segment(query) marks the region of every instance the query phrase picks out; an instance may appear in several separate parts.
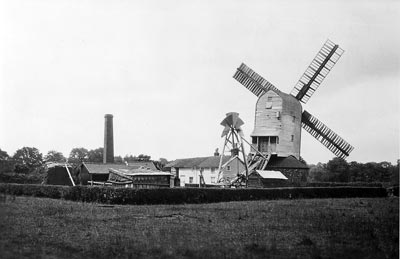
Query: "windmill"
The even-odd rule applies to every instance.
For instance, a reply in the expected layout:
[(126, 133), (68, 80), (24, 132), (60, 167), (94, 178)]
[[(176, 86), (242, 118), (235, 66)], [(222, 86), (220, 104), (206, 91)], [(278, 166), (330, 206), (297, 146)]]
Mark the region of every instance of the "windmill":
[[(230, 163), (236, 159), (239, 159), (245, 166), (245, 175), (247, 180), (248, 170), (247, 165), (246, 156), (243, 144), (244, 137), (241, 127), (244, 123), (239, 117), (239, 114), (235, 112), (231, 112), (226, 114), (226, 118), (220, 123), (224, 128), (221, 137), (225, 137), (223, 148), (220, 157), (218, 173), (218, 183), (224, 182), (224, 184), (231, 183), (232, 179), (228, 179), (223, 176), (223, 171)], [(224, 157), (226, 151), (230, 152), (231, 156), (230, 156), (229, 160), (223, 163)], [(244, 175), (243, 173), (240, 175)], [(242, 158), (239, 157), (242, 156)]]
[[(258, 97), (256, 106), (255, 123), (254, 130), (251, 135), (252, 141), (251, 145), (253, 149), (258, 151), (264, 155), (264, 162), (262, 168), (267, 163), (271, 155), (276, 155), (280, 157), (293, 156), (300, 159), (301, 127), (302, 127), (338, 157), (343, 158), (347, 157), (353, 149), (353, 147), (314, 116), (305, 110), (303, 112), (301, 103), (305, 104), (316, 90), (344, 52), (338, 45), (329, 40), (327, 40), (304, 73), (294, 87), (290, 95), (282, 92), (277, 88), (243, 63), (237, 69), (233, 77), (244, 86)], [(258, 160), (249, 157), (249, 167)]]

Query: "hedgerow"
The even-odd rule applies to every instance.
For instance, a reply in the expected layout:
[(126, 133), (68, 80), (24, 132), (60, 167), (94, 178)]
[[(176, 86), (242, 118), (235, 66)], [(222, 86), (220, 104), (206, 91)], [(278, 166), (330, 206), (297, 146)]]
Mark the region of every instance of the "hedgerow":
[(383, 187), (383, 184), (380, 182), (307, 182), (306, 185), (308, 187), (334, 187), (345, 186), (364, 187)]
[(259, 189), (234, 189), (212, 188), (173, 188), (151, 189), (137, 189), (90, 186), (76, 186), (72, 187), (66, 186), (36, 185), (10, 184), (0, 184), (0, 193), (12, 195), (20, 195), (51, 198), (56, 199), (62, 199), (74, 201), (103, 203), (114, 204), (172, 204), (195, 203), (205, 203), (234, 201), (257, 200), (288, 199), (311, 198), (341, 198), (364, 197), (387, 197), (386, 189), (379, 187), (293, 187), (281, 188)]

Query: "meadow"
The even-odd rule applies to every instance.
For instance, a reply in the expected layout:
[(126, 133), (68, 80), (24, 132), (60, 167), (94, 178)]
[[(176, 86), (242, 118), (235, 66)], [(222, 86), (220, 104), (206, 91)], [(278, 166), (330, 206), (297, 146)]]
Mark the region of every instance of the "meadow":
[(85, 203), (43, 198), (3, 195), (0, 202), (0, 258), (178, 258), (398, 258), (399, 254), (399, 202), (398, 197), (380, 198), (323, 199), (310, 199), (230, 202), (205, 204), (165, 205), (109, 205), (94, 203)]

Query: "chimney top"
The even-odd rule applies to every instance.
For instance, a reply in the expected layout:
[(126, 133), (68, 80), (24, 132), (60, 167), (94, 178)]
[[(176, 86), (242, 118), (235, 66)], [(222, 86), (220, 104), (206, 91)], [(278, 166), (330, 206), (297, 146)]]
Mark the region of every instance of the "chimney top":
[(108, 118), (113, 118), (113, 115), (111, 114), (105, 114), (105, 116), (103, 117)]

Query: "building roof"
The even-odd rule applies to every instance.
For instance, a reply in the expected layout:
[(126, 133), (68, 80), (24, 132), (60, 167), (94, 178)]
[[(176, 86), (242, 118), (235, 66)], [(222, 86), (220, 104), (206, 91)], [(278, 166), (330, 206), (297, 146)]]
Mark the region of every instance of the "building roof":
[(63, 167), (68, 166), (69, 168), (73, 168), (72, 167), (70, 164), (66, 163), (50, 162), (48, 162), (45, 164), (48, 169), (55, 167)]
[(287, 180), (288, 178), (279, 171), (261, 170), (256, 170), (256, 171), (262, 178), (267, 179), (278, 179)]
[(157, 169), (152, 161), (141, 161), (137, 162), (131, 162), (127, 165), (123, 163), (105, 163), (107, 164), (101, 163), (84, 163), (89, 172), (90, 173), (103, 174), (107, 174), (109, 173), (109, 169), (124, 170), (132, 170), (136, 169), (145, 170), (150, 170), (153, 172), (158, 172), (159, 170)]
[[(221, 156), (211, 156), (209, 157), (208, 157), (203, 161), (199, 164), (199, 167), (204, 168), (219, 167), (220, 157)], [(222, 164), (226, 163), (231, 157), (229, 156), (225, 156), (224, 155)]]
[[(210, 156), (208, 157), (202, 157), (192, 158), (178, 159), (167, 164), (165, 167), (190, 168), (196, 167), (201, 168), (212, 168), (210, 167), (218, 168), (219, 164), (220, 156)], [(223, 159), (223, 163), (227, 162), (230, 158), (230, 156), (224, 156)]]
[(305, 164), (297, 159), (293, 156), (283, 157), (279, 157), (275, 155), (272, 155), (268, 163), (267, 168), (273, 168), (292, 169), (309, 169), (309, 167)]
[(152, 170), (158, 170), (155, 165), (154, 162), (150, 161), (137, 161), (133, 162), (128, 162), (129, 167), (134, 167), (138, 168), (142, 167), (151, 169)]
[(112, 168), (117, 170), (120, 169), (135, 169), (138, 167), (132, 166), (128, 166), (125, 164), (115, 164), (111, 163), (105, 164), (84, 163), (83, 165), (88, 169), (89, 173), (100, 174), (109, 174), (109, 169)]
[(177, 159), (167, 164), (165, 167), (170, 167), (187, 168), (191, 168), (197, 166), (206, 159), (208, 158), (206, 157), (199, 157), (195, 158), (191, 158)]
[(119, 169), (110, 168), (110, 172), (112, 172), (118, 174), (118, 175), (127, 177), (128, 176), (139, 176), (143, 175), (162, 176), (171, 176), (171, 173), (167, 172), (155, 171), (143, 169), (135, 169), (131, 170)]

